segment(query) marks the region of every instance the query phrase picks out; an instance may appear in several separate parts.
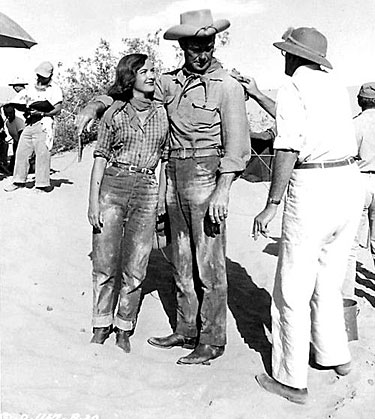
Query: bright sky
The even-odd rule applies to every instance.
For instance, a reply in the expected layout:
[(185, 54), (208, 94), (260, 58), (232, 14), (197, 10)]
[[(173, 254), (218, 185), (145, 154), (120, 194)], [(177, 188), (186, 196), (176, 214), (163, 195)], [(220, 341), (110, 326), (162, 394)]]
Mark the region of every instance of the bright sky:
[[(216, 53), (228, 70), (235, 67), (242, 73), (255, 76), (261, 89), (277, 88), (282, 81), (283, 61), (279, 51), (272, 46), (273, 42), (281, 40), (281, 36), (288, 27), (314, 26), (328, 37), (328, 58), (347, 86), (375, 80), (375, 0), (176, 0), (0, 0), (0, 10), (21, 25), (39, 44), (29, 50), (0, 48), (1, 60), (0, 85), (6, 85), (16, 74), (32, 80), (34, 68), (43, 60), (48, 60), (55, 64), (62, 62), (65, 68), (73, 64), (81, 56), (91, 56), (101, 37), (109, 41), (114, 52), (121, 50), (121, 38), (126, 37), (144, 36), (161, 28), (165, 30), (178, 23), (180, 12), (203, 8), (211, 8), (214, 19), (227, 18), (230, 22), (230, 44)], [(163, 40), (161, 48), (167, 65), (171, 65), (171, 45), (175, 42)]]

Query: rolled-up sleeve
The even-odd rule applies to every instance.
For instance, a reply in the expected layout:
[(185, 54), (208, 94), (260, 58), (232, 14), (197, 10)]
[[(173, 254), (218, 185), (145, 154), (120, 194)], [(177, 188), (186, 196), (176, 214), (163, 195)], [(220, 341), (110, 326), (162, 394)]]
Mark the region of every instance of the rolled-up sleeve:
[(221, 164), (219, 169), (220, 173), (242, 172), (246, 168), (246, 164), (250, 157), (250, 152), (251, 148), (250, 139), (249, 128), (246, 111), (244, 95), (242, 86), (234, 79), (230, 77), (224, 79), (223, 94), (221, 107), (220, 111), (221, 115), (222, 133), (222, 143), (224, 150), (224, 156), (222, 157)]
[(306, 111), (299, 92), (296, 86), (291, 81), (287, 81), (279, 90), (277, 96), (276, 120), (277, 134), (274, 144), (274, 149), (280, 149), (296, 151), (300, 152), (305, 144)]
[(95, 149), (93, 153), (94, 157), (104, 157), (108, 162), (111, 157), (111, 152), (114, 132), (113, 134), (113, 125), (109, 125), (105, 122), (105, 118), (102, 118), (99, 124), (98, 131), (97, 141)]

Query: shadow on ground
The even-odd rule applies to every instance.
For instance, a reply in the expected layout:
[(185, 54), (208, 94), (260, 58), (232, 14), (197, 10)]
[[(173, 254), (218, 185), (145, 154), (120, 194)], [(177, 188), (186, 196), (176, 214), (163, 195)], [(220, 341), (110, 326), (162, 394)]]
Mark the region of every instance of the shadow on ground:
[(277, 257), (278, 256), (279, 248), (279, 244), (280, 238), (278, 237), (270, 237), (268, 238), (274, 241), (272, 243), (268, 243), (266, 247), (264, 248), (263, 252)]
[(159, 299), (168, 318), (169, 323), (173, 331), (176, 329), (176, 289), (172, 271), (172, 266), (170, 262), (170, 251), (169, 246), (161, 250), (153, 250), (150, 256), (146, 278), (142, 286), (142, 300), (145, 295), (157, 291)]
[(271, 317), (270, 313), (271, 301), (271, 297), (266, 290), (257, 286), (241, 265), (227, 258), (228, 294), (228, 306), (235, 319), (239, 333), (249, 347), (260, 354), (266, 371), (271, 375), (271, 345), (266, 336), (265, 327), (271, 332)]
[[(249, 348), (253, 349), (261, 355), (265, 369), (269, 374), (271, 366), (271, 346), (266, 335), (265, 328), (271, 331), (271, 319), (270, 312), (271, 298), (269, 294), (265, 289), (259, 288), (241, 265), (227, 258), (228, 294), (228, 306), (235, 319), (238, 330), (241, 336)], [(146, 279), (143, 284), (143, 296), (150, 293), (157, 291), (160, 301), (167, 316), (172, 330), (175, 330), (176, 324), (176, 289), (172, 272), (172, 267), (170, 261), (169, 249), (165, 248), (163, 251), (157, 250), (153, 250), (150, 257)]]

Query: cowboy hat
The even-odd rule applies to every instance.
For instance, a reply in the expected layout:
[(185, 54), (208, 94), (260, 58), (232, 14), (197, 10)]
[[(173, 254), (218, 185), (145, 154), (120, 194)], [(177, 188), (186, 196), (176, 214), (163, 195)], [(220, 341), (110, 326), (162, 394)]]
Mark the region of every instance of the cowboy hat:
[(331, 63), (326, 59), (327, 47), (327, 40), (324, 35), (314, 28), (301, 27), (296, 29), (290, 28), (282, 35), (283, 42), (277, 42), (272, 45), (286, 52), (303, 58), (326, 67), (332, 69)]
[(169, 40), (178, 40), (185, 37), (207, 37), (223, 31), (229, 27), (230, 23), (228, 20), (224, 19), (213, 21), (212, 15), (210, 9), (198, 10), (190, 11), (180, 14), (180, 25), (176, 25), (167, 30), (164, 34), (164, 39)]

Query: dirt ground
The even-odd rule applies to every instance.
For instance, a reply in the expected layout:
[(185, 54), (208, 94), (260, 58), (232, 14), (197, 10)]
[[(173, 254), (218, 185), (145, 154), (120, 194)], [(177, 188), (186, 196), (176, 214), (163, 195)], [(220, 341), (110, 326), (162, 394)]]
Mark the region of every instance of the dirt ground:
[(2, 418), (44, 418), (48, 418), (153, 419), (292, 419), (296, 418), (375, 419), (375, 269), (367, 251), (360, 252), (357, 278), (358, 326), (359, 340), (350, 342), (354, 368), (347, 377), (339, 377), (331, 370), (325, 371), (309, 368), (309, 403), (302, 407), (263, 391), (253, 377), (268, 368), (270, 349), (270, 301), (280, 233), (280, 214), (271, 227), (271, 237), (254, 242), (250, 236), (252, 219), (263, 207), (267, 195), (268, 183), (250, 183), (240, 178), (232, 187), (228, 231), (227, 261), (228, 267), (228, 342), (224, 356), (212, 362), (210, 366), (180, 366), (175, 361), (187, 351), (179, 348), (159, 350), (146, 343), (148, 337), (169, 334), (174, 320), (171, 268), (167, 260), (169, 252), (154, 251), (151, 257), (143, 301), (135, 334), (131, 339), (132, 353), (126, 354), (116, 347), (112, 336), (103, 346), (89, 344), (91, 336), (91, 230), (86, 218), (89, 174), (92, 162), (92, 148), (85, 148), (83, 162), (77, 164), (75, 152), (52, 157), (54, 191), (47, 194), (38, 194), (30, 187), (7, 194), (3, 190), (9, 179), (0, 180), (1, 250), (1, 402)]

